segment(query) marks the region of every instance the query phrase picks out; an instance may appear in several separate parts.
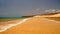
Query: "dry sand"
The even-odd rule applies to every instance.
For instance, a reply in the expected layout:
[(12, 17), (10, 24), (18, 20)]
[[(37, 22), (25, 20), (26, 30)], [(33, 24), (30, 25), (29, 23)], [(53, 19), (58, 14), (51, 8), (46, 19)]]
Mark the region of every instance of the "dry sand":
[(0, 32), (0, 34), (60, 34), (60, 22), (54, 21), (41, 17), (33, 17), (29, 19), (18, 25), (14, 26), (3, 32)]
[(52, 15), (52, 17), (60, 17), (60, 14), (55, 14), (57, 15)]
[(60, 14), (55, 14), (53, 15), (43, 15), (40, 17), (60, 17)]

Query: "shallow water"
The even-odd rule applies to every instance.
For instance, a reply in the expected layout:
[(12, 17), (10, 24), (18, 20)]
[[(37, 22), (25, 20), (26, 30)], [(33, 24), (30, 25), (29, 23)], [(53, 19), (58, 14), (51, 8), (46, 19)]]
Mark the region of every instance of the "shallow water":
[[(22, 23), (31, 18), (25, 18), (27, 19), (19, 20), (13, 21), (12, 23), (4, 22), (0, 22), (1, 23), (0, 26), (0, 32), (3, 32), (12, 27)], [(9, 22), (10, 22), (10, 21), (9, 20)], [(13, 24), (13, 22), (14, 22), (14, 23)]]

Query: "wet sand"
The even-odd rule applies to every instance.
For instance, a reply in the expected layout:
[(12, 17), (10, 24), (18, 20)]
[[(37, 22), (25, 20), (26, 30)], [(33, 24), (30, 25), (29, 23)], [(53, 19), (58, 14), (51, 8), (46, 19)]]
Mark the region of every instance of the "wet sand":
[(3, 32), (0, 32), (0, 34), (60, 34), (60, 22), (53, 21), (42, 17), (32, 17), (32, 18), (26, 21), (21, 24), (14, 26)]

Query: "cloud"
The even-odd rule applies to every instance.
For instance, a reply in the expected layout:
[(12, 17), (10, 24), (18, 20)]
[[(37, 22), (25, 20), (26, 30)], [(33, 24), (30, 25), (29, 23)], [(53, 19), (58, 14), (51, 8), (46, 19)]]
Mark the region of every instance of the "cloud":
[(37, 12), (48, 13), (55, 13), (60, 12), (60, 10), (54, 9), (35, 9), (33, 10)]
[(60, 12), (59, 10), (53, 9), (48, 9), (50, 10), (45, 10), (46, 13), (55, 13), (59, 11)]

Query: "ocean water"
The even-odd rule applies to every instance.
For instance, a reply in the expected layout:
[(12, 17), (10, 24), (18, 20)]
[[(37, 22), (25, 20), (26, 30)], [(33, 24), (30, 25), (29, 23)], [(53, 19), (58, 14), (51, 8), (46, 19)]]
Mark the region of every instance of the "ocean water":
[(32, 18), (25, 18), (27, 19), (18, 20), (13, 23), (8, 24), (8, 22), (0, 22), (1, 23), (0, 26), (0, 32), (3, 32), (10, 28), (19, 24), (21, 24), (30, 19)]

